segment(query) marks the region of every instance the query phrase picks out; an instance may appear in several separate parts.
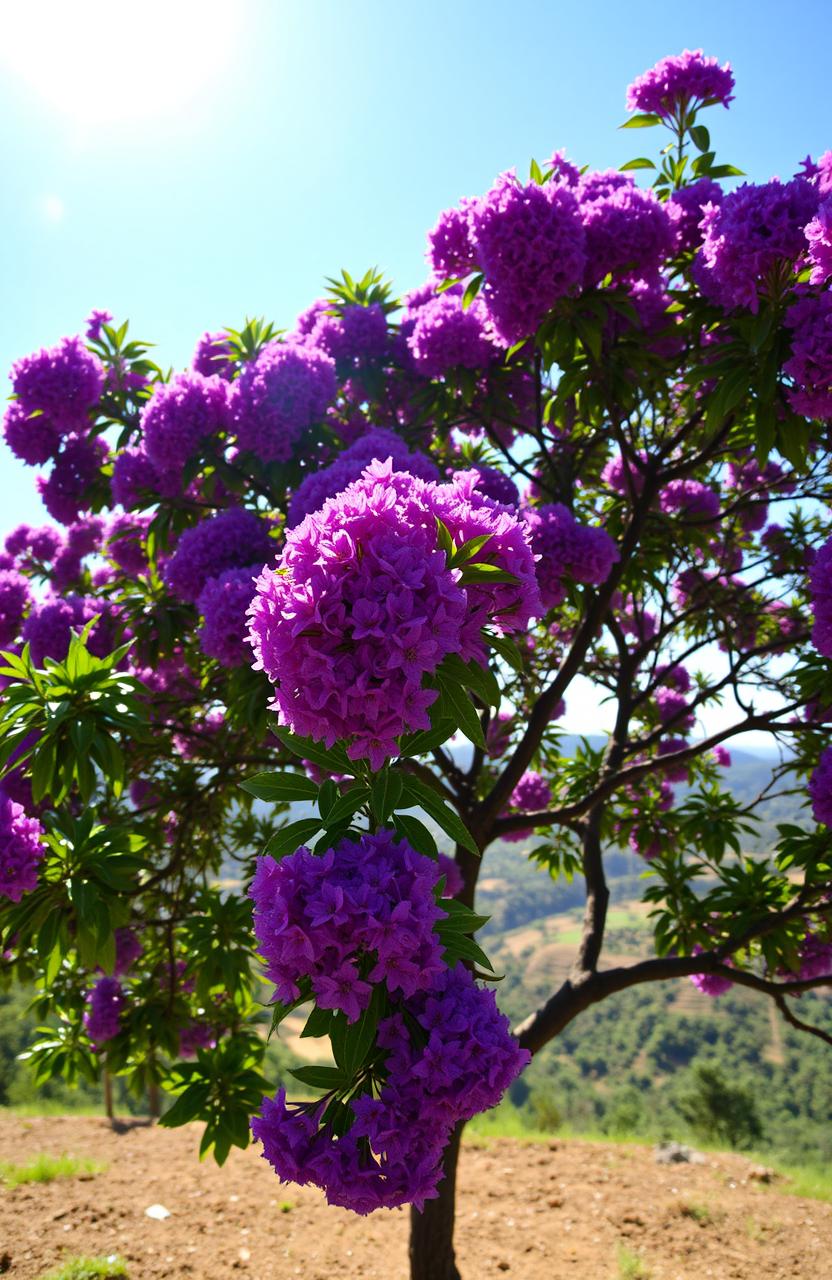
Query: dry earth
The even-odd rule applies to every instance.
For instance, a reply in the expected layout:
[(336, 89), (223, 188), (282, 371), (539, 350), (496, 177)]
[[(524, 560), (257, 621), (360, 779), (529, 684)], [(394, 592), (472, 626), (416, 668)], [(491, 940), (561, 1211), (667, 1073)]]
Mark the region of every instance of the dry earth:
[[(105, 1121), (93, 1118), (22, 1118), (0, 1114), (0, 1161), (23, 1163), (39, 1154), (89, 1156), (109, 1164), (98, 1176), (0, 1189), (0, 1273), (14, 1280), (34, 1280), (72, 1254), (119, 1255), (127, 1264), (130, 1280), (291, 1280), (405, 1280), (407, 1217), (404, 1212), (378, 1213), (365, 1220), (326, 1205), (315, 1189), (281, 1186), (255, 1149), (233, 1152), (224, 1170), (197, 1160), (198, 1126), (172, 1131), (140, 1127), (114, 1134)], [(458, 1249), (464, 1280), (510, 1275), (527, 1280), (614, 1280), (619, 1274), (617, 1254), (622, 1245), (640, 1257), (651, 1280), (824, 1280), (832, 1275), (832, 1205), (790, 1196), (776, 1182), (765, 1186), (750, 1175), (753, 1166), (740, 1156), (719, 1155), (700, 1165), (657, 1166), (649, 1149), (568, 1141), (537, 1145), (501, 1139), (485, 1147), (467, 1146), (461, 1162)], [(144, 1210), (160, 1203), (171, 1212), (166, 1220), (150, 1220)]]

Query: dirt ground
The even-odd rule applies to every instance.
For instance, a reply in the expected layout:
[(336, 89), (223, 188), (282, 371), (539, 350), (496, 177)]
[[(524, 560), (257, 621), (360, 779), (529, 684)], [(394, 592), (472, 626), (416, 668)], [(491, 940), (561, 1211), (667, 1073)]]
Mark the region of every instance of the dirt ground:
[[(87, 1156), (108, 1163), (106, 1173), (0, 1190), (0, 1274), (15, 1280), (34, 1280), (72, 1254), (119, 1255), (127, 1264), (130, 1280), (290, 1280), (406, 1280), (407, 1214), (381, 1212), (365, 1219), (326, 1205), (318, 1191), (281, 1185), (255, 1149), (233, 1152), (224, 1169), (197, 1160), (199, 1130), (196, 1125), (173, 1131), (136, 1127), (119, 1134), (96, 1118), (24, 1118), (0, 1114), (0, 1161), (24, 1163), (39, 1154)], [(457, 1245), (464, 1280), (507, 1274), (529, 1280), (617, 1280), (619, 1275), (664, 1280), (819, 1280), (832, 1276), (832, 1205), (783, 1194), (782, 1183), (763, 1184), (750, 1175), (754, 1166), (739, 1156), (708, 1157), (706, 1164), (657, 1165), (649, 1148), (558, 1141), (540, 1145), (500, 1139), (485, 1147), (465, 1146), (461, 1163)], [(162, 1221), (146, 1217), (145, 1210), (153, 1204), (165, 1205), (171, 1215)], [(622, 1247), (639, 1256), (644, 1270), (620, 1258)]]

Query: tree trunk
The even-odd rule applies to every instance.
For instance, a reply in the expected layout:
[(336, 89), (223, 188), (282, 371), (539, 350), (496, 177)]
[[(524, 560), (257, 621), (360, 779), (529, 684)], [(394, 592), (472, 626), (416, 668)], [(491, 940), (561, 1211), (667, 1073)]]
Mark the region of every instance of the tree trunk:
[(423, 1213), (411, 1208), (411, 1222), (409, 1252), (411, 1280), (462, 1280), (456, 1264), (453, 1243), (455, 1212), (456, 1175), (462, 1129), (461, 1125), (454, 1131), (443, 1161), (445, 1175), (438, 1187), (438, 1198), (426, 1202)]
[(112, 1124), (114, 1118), (112, 1086), (112, 1079), (106, 1068), (103, 1073), (103, 1083), (105, 1112), (106, 1116)]

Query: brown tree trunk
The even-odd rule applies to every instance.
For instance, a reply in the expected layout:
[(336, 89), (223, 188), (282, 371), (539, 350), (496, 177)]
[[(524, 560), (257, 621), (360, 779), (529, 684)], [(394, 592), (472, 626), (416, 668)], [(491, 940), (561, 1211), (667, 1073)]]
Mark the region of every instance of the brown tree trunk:
[(411, 1280), (461, 1280), (460, 1273), (456, 1265), (453, 1241), (455, 1210), (456, 1175), (462, 1129), (461, 1124), (455, 1131), (444, 1156), (443, 1165), (445, 1175), (438, 1187), (438, 1198), (426, 1202), (423, 1213), (411, 1208), (411, 1219), (409, 1251)]
[(112, 1079), (106, 1068), (103, 1073), (103, 1083), (105, 1112), (106, 1116), (112, 1124), (114, 1118), (112, 1086)]

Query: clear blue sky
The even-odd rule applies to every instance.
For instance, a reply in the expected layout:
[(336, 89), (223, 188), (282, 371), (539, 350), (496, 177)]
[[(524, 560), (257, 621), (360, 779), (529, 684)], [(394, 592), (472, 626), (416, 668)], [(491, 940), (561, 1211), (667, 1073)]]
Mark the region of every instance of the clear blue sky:
[[(689, 6), (593, 0), (580, 4), (540, 0), (426, 0), (415, 6), (381, 0), (234, 0), (147, 0), (134, 7), (102, 1), (0, 0), (4, 31), (0, 78), (4, 178), (0, 192), (3, 306), (0, 312), (0, 365), (79, 327), (92, 306), (106, 306), (157, 346), (160, 364), (184, 364), (200, 332), (261, 313), (285, 325), (319, 293), (323, 275), (379, 264), (403, 290), (422, 282), (424, 235), (441, 208), (487, 188), (500, 170), (564, 147), (573, 159), (599, 167), (617, 165), (653, 143), (653, 133), (620, 132), (626, 83), (663, 55), (698, 46), (735, 66), (738, 96), (731, 110), (710, 112), (721, 157), (739, 164), (755, 179), (790, 175), (801, 157), (832, 147), (832, 105), (828, 85), (832, 6), (822, 0), (803, 0), (798, 32), (780, 0), (745, 0)], [(6, 520), (42, 518), (31, 473), (3, 454), (0, 489)]]

